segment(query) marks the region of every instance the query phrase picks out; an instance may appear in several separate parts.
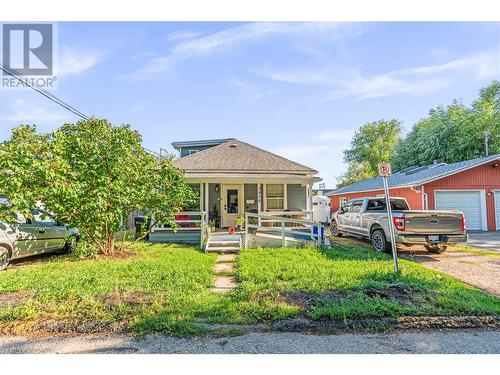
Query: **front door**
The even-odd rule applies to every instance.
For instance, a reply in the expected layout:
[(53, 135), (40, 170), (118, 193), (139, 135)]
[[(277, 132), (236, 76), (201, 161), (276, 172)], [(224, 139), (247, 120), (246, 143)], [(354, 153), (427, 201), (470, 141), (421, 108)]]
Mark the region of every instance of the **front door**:
[(222, 190), (222, 221), (221, 226), (224, 227), (234, 226), (234, 221), (238, 216), (243, 214), (243, 210), (242, 203), (243, 201), (241, 185), (223, 185)]

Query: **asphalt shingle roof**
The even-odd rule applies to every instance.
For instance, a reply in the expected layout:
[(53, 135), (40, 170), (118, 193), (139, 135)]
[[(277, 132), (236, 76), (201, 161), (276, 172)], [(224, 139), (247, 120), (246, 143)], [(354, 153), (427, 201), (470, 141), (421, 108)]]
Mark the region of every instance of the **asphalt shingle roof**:
[(234, 139), (232, 139), (224, 143), (190, 155), (177, 159), (173, 161), (174, 166), (187, 172), (191, 172), (202, 171), (206, 172), (219, 171), (226, 171), (267, 172), (271, 171), (276, 173), (289, 172), (304, 174), (314, 174), (319, 173), (315, 170), (244, 142)]
[[(500, 154), (449, 164), (442, 163), (438, 164), (433, 164), (426, 166), (403, 170), (394, 174), (388, 178), (388, 184), (390, 188), (408, 186), (417, 186), (432, 180), (441, 178), (451, 174), (457, 173), (466, 169), (484, 164), (490, 161), (500, 160)], [(335, 195), (343, 193), (348, 193), (383, 189), (383, 182), (381, 177), (373, 177), (375, 178), (366, 179), (334, 190), (328, 193), (330, 195)], [(498, 171), (500, 174), (500, 167)]]

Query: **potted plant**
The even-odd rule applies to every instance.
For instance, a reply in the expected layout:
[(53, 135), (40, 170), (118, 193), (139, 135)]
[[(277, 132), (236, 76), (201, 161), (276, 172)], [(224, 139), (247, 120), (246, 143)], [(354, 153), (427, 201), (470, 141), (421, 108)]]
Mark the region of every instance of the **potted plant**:
[(238, 216), (235, 220), (235, 224), (238, 228), (239, 231), (242, 231), (244, 223), (244, 219), (242, 215)]
[(209, 220), (208, 225), (211, 232), (215, 232), (216, 228), (216, 222), (213, 218), (212, 220)]

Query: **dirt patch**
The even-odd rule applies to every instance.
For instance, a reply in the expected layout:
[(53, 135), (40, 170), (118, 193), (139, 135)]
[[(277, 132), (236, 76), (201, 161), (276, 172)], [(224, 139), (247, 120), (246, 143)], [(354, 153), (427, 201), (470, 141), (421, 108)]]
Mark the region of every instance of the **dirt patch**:
[(500, 317), (496, 316), (422, 316), (418, 317), (408, 316), (396, 318), (385, 317), (379, 318), (336, 320), (325, 321), (323, 320), (297, 319), (285, 320), (269, 324), (268, 330), (272, 331), (291, 332), (303, 332), (315, 334), (325, 334), (353, 332), (377, 332), (400, 331), (415, 331), (442, 329), (466, 329), (483, 328), (496, 330), (500, 329)]
[(364, 294), (371, 298), (376, 297), (396, 302), (402, 305), (409, 305), (414, 300), (415, 296), (421, 294), (421, 292), (417, 291), (408, 292), (406, 289), (399, 285), (391, 285), (386, 288), (382, 289), (370, 288), (363, 290)]
[(73, 334), (104, 333), (123, 333), (127, 331), (127, 322), (112, 322), (114, 323), (107, 322), (87, 321), (81, 322), (59, 321), (41, 321), (43, 322), (38, 322), (33, 325), (30, 331), (40, 333)]
[(32, 297), (32, 294), (28, 292), (24, 291), (18, 291), (20, 292), (15, 292), (0, 294), (0, 307), (7, 306), (13, 306), (13, 307), (21, 304)]
[(303, 291), (285, 292), (281, 293), (281, 298), (283, 298), (286, 303), (298, 306), (303, 310), (307, 310), (311, 307), (320, 306), (333, 302), (339, 302), (355, 293), (359, 293), (371, 298), (380, 298), (390, 300), (398, 303), (402, 305), (408, 305), (412, 303), (416, 296), (423, 294), (419, 291), (408, 291), (403, 287), (399, 285), (390, 285), (385, 288), (367, 288), (357, 291), (327, 291), (317, 292)]
[(151, 292), (141, 291), (137, 291), (125, 294), (122, 294), (117, 290), (109, 294), (101, 296), (98, 299), (103, 303), (108, 305), (115, 306), (125, 303), (133, 306), (137, 306), (149, 303), (151, 300), (153, 295)]
[(99, 255), (100, 258), (105, 259), (126, 259), (131, 258), (136, 256), (136, 253), (125, 250), (121, 250), (123, 251), (119, 251), (109, 254), (103, 254)]

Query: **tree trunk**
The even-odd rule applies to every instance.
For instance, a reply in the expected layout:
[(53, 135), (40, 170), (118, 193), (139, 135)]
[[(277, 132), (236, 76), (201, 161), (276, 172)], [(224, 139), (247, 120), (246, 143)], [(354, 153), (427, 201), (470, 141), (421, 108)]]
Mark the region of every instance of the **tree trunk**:
[(108, 234), (107, 242), (106, 245), (107, 249), (106, 249), (108, 254), (110, 254), (114, 253), (115, 247), (115, 240), (113, 234), (111, 233), (112, 234)]

